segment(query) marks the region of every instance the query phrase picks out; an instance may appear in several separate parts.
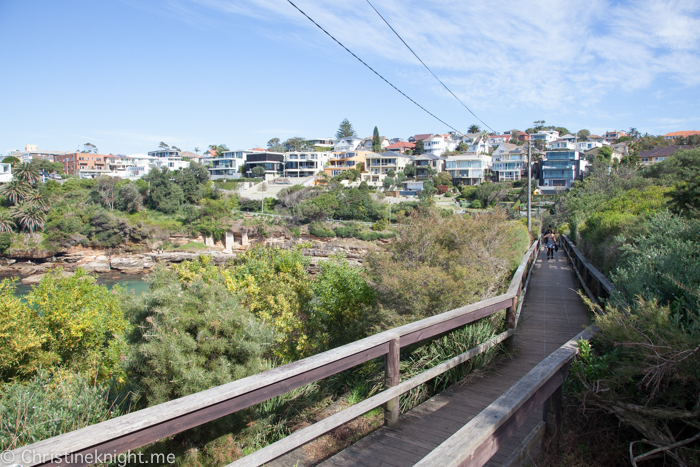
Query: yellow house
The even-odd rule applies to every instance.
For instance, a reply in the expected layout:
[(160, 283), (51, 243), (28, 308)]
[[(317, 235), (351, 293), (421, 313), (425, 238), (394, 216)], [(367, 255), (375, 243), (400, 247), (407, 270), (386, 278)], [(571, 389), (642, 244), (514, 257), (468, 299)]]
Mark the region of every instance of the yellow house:
[(350, 169), (356, 168), (357, 164), (361, 164), (361, 171), (365, 171), (365, 162), (366, 156), (373, 153), (369, 151), (350, 151), (348, 152), (334, 152), (324, 168), (325, 173), (332, 177)]

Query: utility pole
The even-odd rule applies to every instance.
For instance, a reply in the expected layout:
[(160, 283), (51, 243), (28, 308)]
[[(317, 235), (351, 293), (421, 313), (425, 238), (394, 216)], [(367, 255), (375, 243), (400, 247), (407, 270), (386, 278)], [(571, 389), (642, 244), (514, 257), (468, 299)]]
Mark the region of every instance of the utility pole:
[(529, 233), (531, 230), (531, 177), (532, 179), (531, 172), (531, 140), (528, 144), (527, 174), (528, 175), (527, 192), (527, 227)]

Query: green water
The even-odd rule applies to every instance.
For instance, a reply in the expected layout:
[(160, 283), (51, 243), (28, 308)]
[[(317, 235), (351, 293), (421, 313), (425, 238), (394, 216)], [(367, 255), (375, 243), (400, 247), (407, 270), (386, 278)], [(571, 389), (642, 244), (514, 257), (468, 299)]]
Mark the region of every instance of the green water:
[[(104, 285), (110, 290), (116, 285), (123, 287), (130, 293), (136, 294), (140, 294), (148, 289), (148, 283), (145, 275), (102, 274), (101, 274), (97, 278), (97, 283)], [(21, 278), (16, 276), (18, 279), (15, 294), (18, 296), (23, 296), (29, 292), (32, 289), (33, 285), (26, 285), (21, 283)], [(2, 276), (1, 279), (14, 276)]]

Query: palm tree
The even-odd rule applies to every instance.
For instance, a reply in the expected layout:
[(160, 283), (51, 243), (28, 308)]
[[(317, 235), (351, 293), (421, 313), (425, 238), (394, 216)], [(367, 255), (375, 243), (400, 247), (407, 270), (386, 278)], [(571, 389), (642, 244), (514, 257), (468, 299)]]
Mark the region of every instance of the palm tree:
[(33, 190), (23, 199), (23, 204), (28, 204), (37, 206), (47, 213), (50, 209), (50, 205), (49, 201), (46, 196), (41, 194), (37, 190)]
[(30, 187), (24, 182), (14, 177), (11, 181), (0, 186), (0, 195), (7, 196), (11, 203), (16, 204), (21, 200), (28, 195), (30, 191)]
[(16, 224), (10, 211), (8, 210), (2, 210), (0, 213), (0, 233), (5, 232), (9, 232), (9, 233), (13, 232), (13, 229), (16, 228)]
[(14, 177), (30, 185), (34, 185), (40, 180), (40, 176), (38, 170), (30, 163), (22, 163), (16, 164), (13, 169), (14, 173)]
[(23, 205), (12, 207), (11, 213), (15, 219), (17, 219), (21, 227), (28, 230), (31, 235), (36, 231), (42, 229), (44, 225), (46, 214), (43, 209), (38, 206), (30, 204), (21, 204)]
[(468, 132), (471, 134), (475, 133), (479, 133), (480, 131), (481, 130), (479, 125), (473, 124), (468, 128)]

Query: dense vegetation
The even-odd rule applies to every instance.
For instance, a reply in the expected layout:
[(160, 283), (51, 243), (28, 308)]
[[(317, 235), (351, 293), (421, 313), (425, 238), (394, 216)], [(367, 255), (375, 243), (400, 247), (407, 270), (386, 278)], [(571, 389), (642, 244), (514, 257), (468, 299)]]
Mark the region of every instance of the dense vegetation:
[[(590, 177), (574, 186), (556, 205), (551, 218), (552, 223), (577, 242), (584, 255), (611, 278), (616, 292), (607, 301), (607, 313), (597, 315), (601, 331), (590, 346), (582, 344), (582, 356), (572, 370), (575, 377), (569, 387), (572, 419), (599, 427), (586, 436), (588, 445), (596, 448), (586, 451), (584, 442), (569, 447), (568, 459), (584, 457), (584, 466), (605, 460), (605, 465), (626, 465), (633, 456), (638, 463), (649, 460), (668, 461), (681, 465), (697, 465), (700, 434), (700, 234), (700, 212), (698, 208), (698, 181), (700, 177), (700, 148), (676, 153), (662, 162), (646, 168), (626, 167), (610, 170), (605, 163), (596, 162)], [(581, 426), (572, 423), (573, 436), (580, 436)]]
[[(529, 236), (521, 223), (509, 221), (500, 210), (473, 218), (443, 214), (431, 208), (418, 206), (400, 216), (395, 240), (382, 252), (375, 253), (364, 268), (351, 265), (340, 255), (321, 263), (313, 276), (308, 270), (309, 260), (298, 250), (255, 247), (224, 266), (214, 265), (207, 256), (169, 268), (159, 267), (151, 274), (149, 291), (133, 297), (118, 289), (109, 291), (83, 272), (64, 278), (60, 270), (48, 274), (23, 302), (13, 296), (14, 283), (8, 280), (0, 283), (0, 379), (0, 419), (3, 423), (0, 450), (16, 447), (134, 410), (197, 392), (348, 343), (392, 326), (429, 316), (500, 292), (528, 246)], [(179, 465), (226, 463), (285, 435), (332, 403), (347, 406), (380, 390), (384, 374), (381, 361), (373, 361), (156, 444), (144, 449), (179, 453)], [(405, 351), (402, 367), (408, 377), (440, 360), (440, 356), (470, 348), (500, 331), (504, 318), (500, 315)], [(495, 349), (485, 356), (405, 395), (400, 403), (405, 408), (415, 405), (493, 357)], [(423, 252), (418, 255), (411, 245), (418, 244)]]

